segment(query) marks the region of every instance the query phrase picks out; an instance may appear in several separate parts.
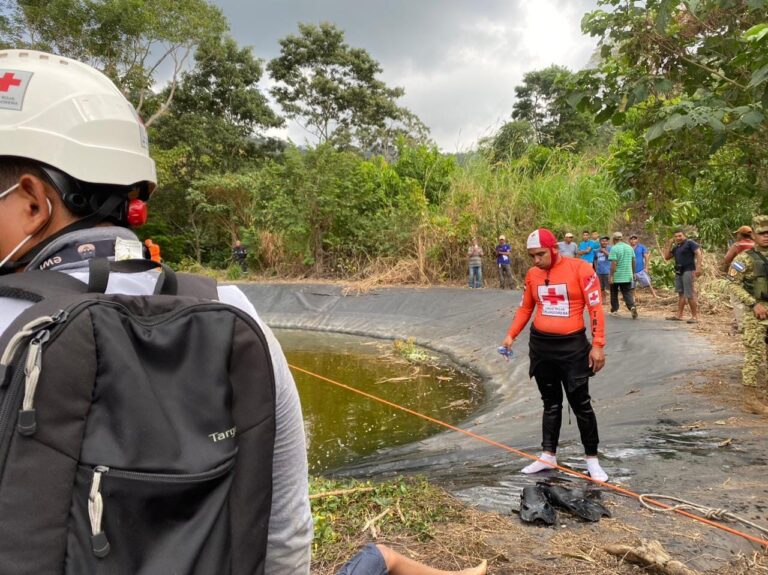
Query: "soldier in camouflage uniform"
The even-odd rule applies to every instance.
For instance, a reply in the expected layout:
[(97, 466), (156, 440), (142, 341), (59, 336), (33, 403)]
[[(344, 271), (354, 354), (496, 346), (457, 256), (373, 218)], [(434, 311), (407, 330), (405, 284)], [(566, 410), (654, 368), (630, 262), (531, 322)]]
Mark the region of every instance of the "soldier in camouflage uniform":
[[(745, 353), (742, 382), (746, 386), (758, 387), (759, 377), (765, 365), (768, 324), (768, 215), (759, 215), (754, 218), (752, 227), (755, 244), (753, 249), (742, 252), (734, 259), (729, 268), (730, 291), (745, 307), (743, 334)], [(765, 374), (761, 381), (766, 385)]]

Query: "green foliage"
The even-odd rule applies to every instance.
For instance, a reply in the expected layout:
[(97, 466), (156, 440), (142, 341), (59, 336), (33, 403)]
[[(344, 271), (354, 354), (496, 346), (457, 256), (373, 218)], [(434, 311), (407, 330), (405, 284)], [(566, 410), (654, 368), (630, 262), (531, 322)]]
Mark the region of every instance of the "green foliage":
[(321, 478), (310, 478), (310, 491), (314, 526), (313, 560), (338, 564), (347, 560), (358, 550), (356, 541), (367, 521), (387, 510), (391, 510), (376, 521), (376, 529), (384, 536), (407, 536), (419, 541), (428, 541), (432, 539), (435, 525), (452, 521), (458, 518), (461, 512), (460, 505), (441, 490), (431, 486), (423, 479), (398, 478), (382, 483), (361, 482), (352, 480), (343, 481)]
[(752, 214), (768, 208), (768, 137), (765, 129), (768, 98), (768, 29), (766, 0), (703, 0), (676, 2), (669, 0), (634, 1), (600, 0), (599, 9), (584, 16), (582, 30), (599, 38), (601, 60), (595, 69), (577, 74), (571, 83), (569, 100), (580, 108), (594, 112), (598, 121), (610, 121), (622, 127), (612, 146), (608, 165), (622, 198), (651, 214), (648, 225), (659, 232), (677, 224), (695, 224), (705, 245), (724, 245), (732, 229), (750, 220)]
[(660, 108), (647, 134), (649, 141), (684, 130), (691, 130), (707, 137), (714, 151), (731, 136), (755, 134), (765, 122), (765, 112), (768, 101), (768, 35), (766, 31), (767, 0), (692, 0), (681, 2), (666, 0), (632, 1), (600, 0), (598, 10), (588, 13), (582, 21), (583, 31), (599, 38), (601, 62), (595, 69), (579, 74), (573, 83), (570, 101), (596, 113), (599, 121), (610, 119), (621, 125), (627, 111), (652, 97), (662, 102), (671, 96), (678, 98), (677, 102)]
[(404, 138), (400, 138), (397, 145), (398, 153), (394, 169), (400, 177), (412, 182), (421, 188), (425, 197), (430, 204), (440, 204), (450, 186), (452, 177), (457, 168), (454, 158), (440, 153), (436, 146), (421, 145), (417, 146), (406, 146)]
[(380, 66), (365, 49), (353, 48), (344, 42), (344, 32), (332, 24), (324, 23), (318, 25), (299, 24), (299, 35), (292, 35), (280, 40), (281, 53), (268, 64), (269, 73), (277, 83), (271, 92), (288, 117), (299, 120), (317, 138), (319, 143), (331, 142), (339, 146), (359, 145), (364, 151), (387, 145), (381, 142), (382, 138), (396, 136), (410, 125), (419, 124), (417, 131), (427, 130), (411, 112), (399, 107), (395, 101), (405, 93), (401, 87), (391, 88), (377, 77), (382, 71)]
[(393, 346), (396, 353), (408, 361), (414, 363), (426, 363), (436, 359), (417, 345), (412, 337), (409, 337), (404, 340), (397, 339), (393, 342)]
[(481, 244), (486, 254), (492, 254), (496, 237), (504, 232), (513, 247), (513, 267), (519, 276), (529, 266), (523, 242), (530, 231), (541, 226), (548, 227), (558, 234), (576, 229), (610, 229), (619, 212), (620, 199), (600, 158), (574, 154), (565, 150), (535, 147), (519, 159), (502, 164), (492, 163), (486, 154), (478, 153), (469, 159), (463, 169), (456, 173), (451, 189), (441, 208), (440, 214), (431, 219), (430, 224), (436, 239), (429, 254), (435, 262), (441, 262), (447, 276), (458, 277), (466, 272), (466, 244), (473, 235), (483, 239)]
[(661, 257), (652, 257), (649, 261), (649, 272), (654, 284), (657, 288), (661, 287), (669, 289), (674, 289), (674, 279), (675, 275), (674, 268), (674, 260), (666, 261)]
[(232, 281), (236, 281), (242, 279), (244, 274), (241, 268), (238, 264), (230, 264), (226, 269), (225, 276), (227, 280)]
[(532, 126), (530, 122), (526, 120), (516, 120), (505, 123), (492, 138), (480, 142), (480, 149), (489, 156), (490, 162), (495, 163), (504, 162), (520, 158), (534, 143), (535, 139), (535, 134)]
[(568, 146), (574, 149), (579, 149), (592, 140), (595, 133), (595, 127), (590, 115), (573, 107), (568, 101), (568, 87), (573, 75), (568, 69), (560, 66), (551, 66), (545, 69), (525, 73), (522, 85), (515, 87), (516, 102), (513, 107), (512, 119), (529, 123), (535, 142), (545, 146), (560, 147)]

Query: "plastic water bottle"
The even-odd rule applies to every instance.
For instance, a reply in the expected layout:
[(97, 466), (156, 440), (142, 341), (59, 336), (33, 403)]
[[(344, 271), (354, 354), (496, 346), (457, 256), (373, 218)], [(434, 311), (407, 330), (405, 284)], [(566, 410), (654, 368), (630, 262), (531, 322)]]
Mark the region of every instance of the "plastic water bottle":
[(506, 358), (507, 362), (508, 361), (513, 357), (513, 351), (503, 346), (499, 346), (497, 349), (497, 352)]

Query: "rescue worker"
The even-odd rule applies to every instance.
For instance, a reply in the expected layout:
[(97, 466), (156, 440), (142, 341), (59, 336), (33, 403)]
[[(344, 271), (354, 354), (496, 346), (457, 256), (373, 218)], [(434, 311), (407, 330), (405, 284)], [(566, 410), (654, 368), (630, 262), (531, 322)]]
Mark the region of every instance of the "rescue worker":
[[(587, 469), (591, 477), (598, 481), (607, 481), (609, 475), (601, 468), (597, 455), (599, 439), (596, 417), (591, 405), (588, 383), (589, 377), (600, 371), (604, 365), (604, 316), (601, 303), (600, 284), (592, 266), (580, 258), (564, 258), (560, 256), (556, 239), (552, 232), (542, 227), (527, 236), (527, 250), (533, 264), (526, 275), (522, 302), (501, 345), (509, 350), (535, 310), (536, 314), (530, 331), (529, 350), (530, 361), (529, 376), (535, 377), (544, 405), (542, 421), (543, 440), (541, 457), (523, 469), (522, 473), (531, 474), (557, 466), (556, 454), (562, 418), (563, 389), (576, 418), (586, 456)], [(589, 316), (592, 339), (591, 345), (586, 336), (583, 315), (585, 308)]]
[[(156, 187), (155, 165), (149, 154), (146, 130), (133, 107), (107, 77), (83, 63), (56, 55), (27, 50), (0, 50), (0, 257), (0, 274), (22, 273), (26, 270), (59, 270), (87, 283), (89, 274), (88, 260), (93, 256), (142, 258), (142, 244), (128, 226), (142, 223), (146, 215), (145, 203)], [(309, 574), (312, 521), (309, 507), (306, 450), (302, 416), (296, 387), (278, 342), (243, 293), (233, 286), (218, 287), (219, 300), (240, 308), (258, 321), (267, 338), (275, 380), (275, 442), (272, 466), (272, 507), (263, 525), (268, 525), (265, 573), (282, 575)], [(111, 273), (107, 292), (134, 295), (152, 295), (158, 276), (157, 270), (133, 274)], [(0, 335), (30, 303), (11, 297), (0, 297)]]
[(162, 261), (160, 253), (160, 246), (156, 243), (150, 238), (147, 238), (144, 243), (147, 249), (149, 257), (147, 258), (153, 261), (159, 263)]
[(759, 215), (754, 217), (752, 224), (754, 247), (737, 255), (731, 263), (728, 273), (730, 291), (744, 307), (743, 324), (744, 362), (742, 373), (742, 382), (745, 386), (766, 388), (766, 339), (768, 331), (768, 215)]

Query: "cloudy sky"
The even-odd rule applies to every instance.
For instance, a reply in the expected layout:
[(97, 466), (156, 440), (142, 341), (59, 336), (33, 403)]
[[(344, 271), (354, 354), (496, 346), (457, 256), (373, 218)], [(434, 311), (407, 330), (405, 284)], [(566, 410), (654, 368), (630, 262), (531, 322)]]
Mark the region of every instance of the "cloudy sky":
[[(256, 56), (268, 61), (279, 54), (279, 39), (297, 32), (297, 23), (332, 22), (345, 31), (346, 40), (349, 45), (366, 49), (383, 67), (382, 79), (391, 86), (402, 86), (406, 92), (400, 103), (413, 111), (430, 127), (432, 136), (444, 151), (452, 152), (470, 149), (479, 138), (490, 134), (509, 118), (514, 100), (514, 87), (520, 83), (525, 72), (557, 64), (576, 70), (586, 65), (595, 48), (595, 40), (580, 33), (580, 20), (585, 12), (593, 8), (597, 0), (261, 0), (246, 2), (239, 0), (214, 0), (223, 10), (239, 43), (253, 47)], [(310, 136), (298, 125), (291, 125), (281, 133), (302, 144)]]

